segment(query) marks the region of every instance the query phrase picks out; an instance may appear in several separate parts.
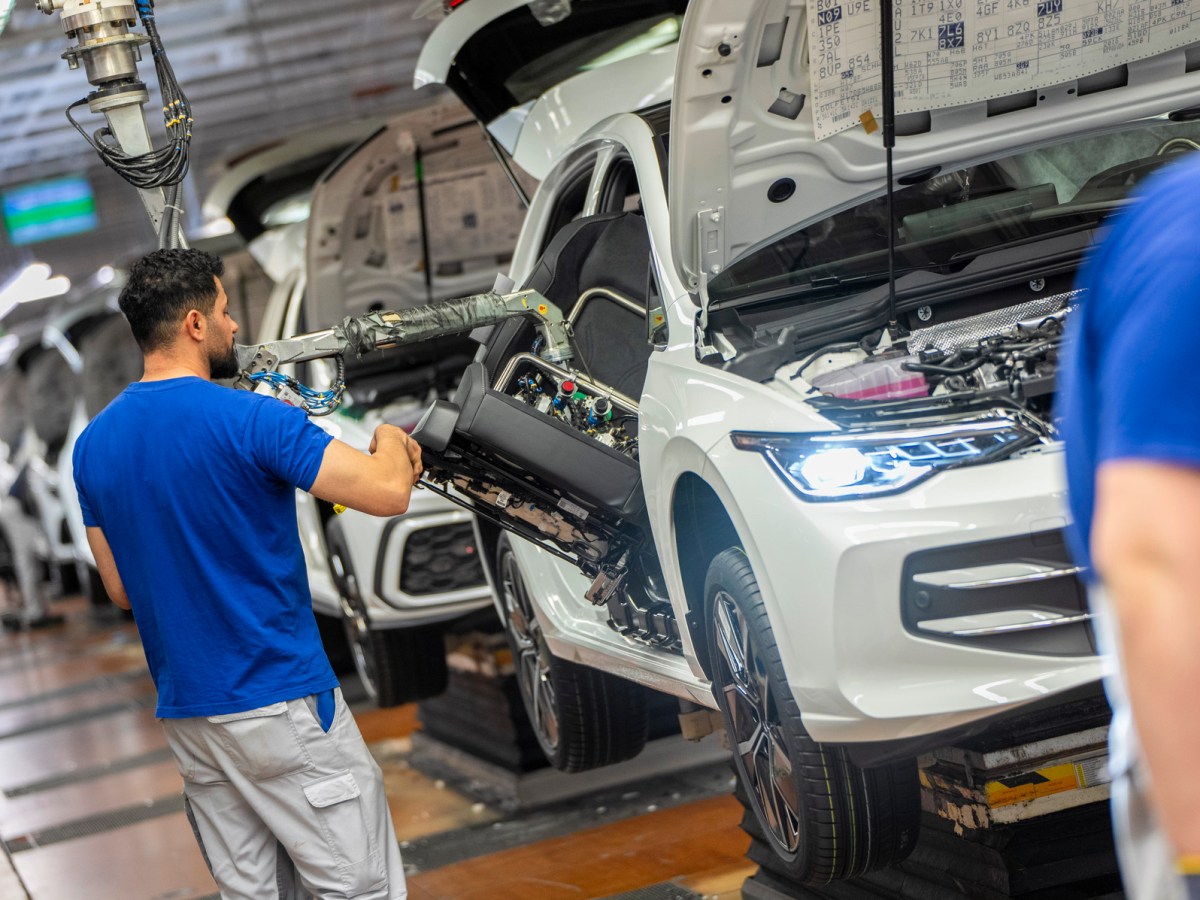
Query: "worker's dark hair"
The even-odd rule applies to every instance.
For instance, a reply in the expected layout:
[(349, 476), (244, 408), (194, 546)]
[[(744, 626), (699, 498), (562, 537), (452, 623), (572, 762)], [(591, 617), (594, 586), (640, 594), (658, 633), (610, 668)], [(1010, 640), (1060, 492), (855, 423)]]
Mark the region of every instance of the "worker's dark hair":
[(144, 354), (169, 346), (176, 336), (178, 325), (192, 308), (206, 315), (211, 314), (217, 295), (214, 277), (220, 277), (224, 271), (224, 263), (220, 258), (208, 252), (194, 249), (160, 249), (150, 253), (132, 266), (119, 299), (120, 309), (129, 322), (133, 335)]

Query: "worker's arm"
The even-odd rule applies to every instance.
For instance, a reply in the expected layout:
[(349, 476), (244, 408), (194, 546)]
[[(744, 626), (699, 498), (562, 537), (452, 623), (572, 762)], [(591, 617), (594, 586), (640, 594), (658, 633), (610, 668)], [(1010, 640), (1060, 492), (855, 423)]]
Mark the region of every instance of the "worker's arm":
[(402, 514), (407, 510), (412, 490), (422, 473), (420, 446), (400, 428), (389, 425), (379, 425), (376, 430), (368, 453), (363, 453), (338, 440), (330, 442), (324, 453), (319, 471), (310, 489), (313, 496), (373, 515), (390, 516)]
[(127, 610), (131, 608), (130, 603), (116, 565), (111, 549), (101, 528), (89, 525), (86, 529), (87, 539), (104, 586), (112, 602), (121, 608)]
[(1200, 778), (1196, 777), (1195, 767), (1200, 735), (1200, 468), (1130, 459), (1102, 463), (1097, 476), (1096, 510), (1092, 530), (1092, 558), (1109, 594), (1119, 626), (1125, 676), (1138, 732), (1152, 781), (1152, 797), (1170, 841), (1179, 855), (1200, 858)]

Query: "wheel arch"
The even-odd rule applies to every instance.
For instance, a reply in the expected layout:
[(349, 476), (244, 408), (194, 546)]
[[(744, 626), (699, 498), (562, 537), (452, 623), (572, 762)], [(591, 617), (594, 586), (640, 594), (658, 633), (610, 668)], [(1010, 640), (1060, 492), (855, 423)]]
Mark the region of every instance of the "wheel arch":
[(686, 621), (697, 657), (706, 675), (711, 678), (712, 671), (708, 653), (707, 626), (704, 615), (704, 591), (706, 574), (710, 563), (717, 554), (731, 546), (743, 546), (743, 541), (723, 502), (711, 485), (696, 473), (686, 472), (677, 480), (672, 496), (671, 509), (676, 557), (688, 609)]

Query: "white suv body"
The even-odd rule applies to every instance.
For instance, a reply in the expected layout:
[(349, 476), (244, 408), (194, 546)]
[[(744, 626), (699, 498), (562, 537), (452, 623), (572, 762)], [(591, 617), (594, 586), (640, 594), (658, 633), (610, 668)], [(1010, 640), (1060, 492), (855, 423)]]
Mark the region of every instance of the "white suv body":
[[(489, 336), (454, 403), (434, 407), (419, 430), (434, 478), (463, 487), (489, 522), (480, 527), (532, 719), (551, 761), (568, 770), (613, 761), (640, 749), (632, 712), (606, 713), (614, 676), (721, 710), (734, 742), (736, 768), (778, 867), (806, 882), (845, 877), (902, 859), (915, 831), (915, 756), (1025, 706), (1086, 690), (1102, 677), (1082, 587), (1061, 537), (1067, 522), (1062, 448), (1050, 419), (1055, 356), (1079, 258), (1135, 180), (1180, 150), (1200, 148), (1200, 80), (1187, 47), (995, 104), (985, 101), (904, 117), (895, 155), (897, 216), (882, 219), (887, 170), (879, 137), (858, 128), (817, 142), (811, 118), (769, 111), (781, 84), (793, 95), (808, 92), (801, 1), (693, 0), (683, 23), (670, 121), (662, 108), (596, 118), (555, 160), (535, 197), (514, 258), (513, 281), (542, 291), (568, 314), (585, 301), (558, 291), (565, 252), (552, 231), (565, 223), (566, 243), (644, 215), (642, 324), (603, 333), (606, 343), (648, 358), (636, 402), (636, 455), (613, 453), (629, 439), (548, 403), (569, 379), (592, 400), (620, 395), (588, 366), (581, 323), (566, 372), (537, 357), (528, 326), (504, 326)], [(606, 442), (579, 440), (575, 468), (539, 457), (522, 435), (539, 428), (547, 440), (585, 432)], [(628, 479), (633, 458), (645, 505), (608, 500), (593, 470)], [(896, 333), (889, 335), (886, 227), (896, 230)], [(600, 254), (579, 290), (595, 288), (597, 270), (619, 279), (634, 257)], [(571, 77), (574, 95), (620, 82), (616, 66)], [(837, 857), (828, 847), (857, 837), (882, 847)], [(663, 579), (657, 586), (652, 562), (620, 554), (648, 539)], [(590, 726), (560, 699), (567, 688), (597, 715)], [(759, 54), (769, 25), (784, 29), (781, 54)], [(547, 537), (567, 519), (574, 541)], [(875, 823), (854, 822), (854, 808), (871, 810)]]
[[(736, 432), (829, 432), (831, 422), (815, 412), (785, 374), (762, 383), (698, 362), (693, 338), (698, 304), (671, 263), (665, 192), (653, 176), (659, 165), (648, 126), (632, 114), (595, 128), (564, 169), (593, 157), (595, 185), (607, 178), (612, 161), (633, 160), (663, 295), (675, 298), (666, 309), (670, 340), (651, 355), (639, 410), (639, 461), (654, 543), (678, 615), (687, 614), (687, 593), (678, 546), (681, 530), (696, 524), (678, 522), (674, 499), (682, 478), (698, 478), (712, 491), (743, 541), (778, 634), (791, 690), (800, 699), (805, 725), (816, 740), (828, 742), (883, 741), (944, 730), (1100, 677), (1100, 662), (1092, 656), (1061, 658), (999, 652), (930, 640), (904, 629), (898, 603), (881, 604), (880, 592), (894, 599), (906, 558), (926, 549), (1062, 529), (1066, 523), (1061, 445), (1045, 444), (1011, 460), (941, 474), (897, 497), (813, 504), (792, 494), (759, 455), (734, 449), (729, 436)], [(609, 627), (607, 612), (583, 600), (591, 579), (530, 543), (516, 543), (513, 552), (530, 574), (534, 603), (544, 604), (546, 638), (557, 655), (615, 672), (658, 690), (712, 706), (712, 689), (690, 632), (682, 631), (683, 655), (666, 654), (624, 640)], [(541, 206), (556, 200), (550, 183), (535, 198), (529, 219), (538, 221)], [(813, 599), (797, 603), (794, 585)], [(513, 270), (512, 277), (521, 284), (530, 272)], [(522, 239), (538, 244), (544, 239), (533, 231)]]

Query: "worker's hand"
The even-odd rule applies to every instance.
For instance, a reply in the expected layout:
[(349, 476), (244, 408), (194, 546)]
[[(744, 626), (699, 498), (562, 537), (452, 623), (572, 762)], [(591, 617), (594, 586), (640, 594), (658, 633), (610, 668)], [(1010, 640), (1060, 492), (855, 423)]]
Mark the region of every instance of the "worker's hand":
[(388, 424), (380, 424), (376, 428), (369, 446), (368, 452), (373, 455), (383, 446), (398, 442), (402, 447), (409, 440), (408, 435), (399, 427)]
[(402, 450), (403, 456), (407, 458), (413, 473), (412, 478), (413, 486), (417, 483), (423, 470), (420, 446), (401, 428), (387, 424), (381, 424), (376, 428), (368, 451), (373, 455), (381, 448), (395, 447)]
[(406, 447), (413, 471), (413, 484), (416, 485), (420, 478), (423, 472), (422, 451), (420, 446), (417, 441), (406, 434), (407, 442)]

